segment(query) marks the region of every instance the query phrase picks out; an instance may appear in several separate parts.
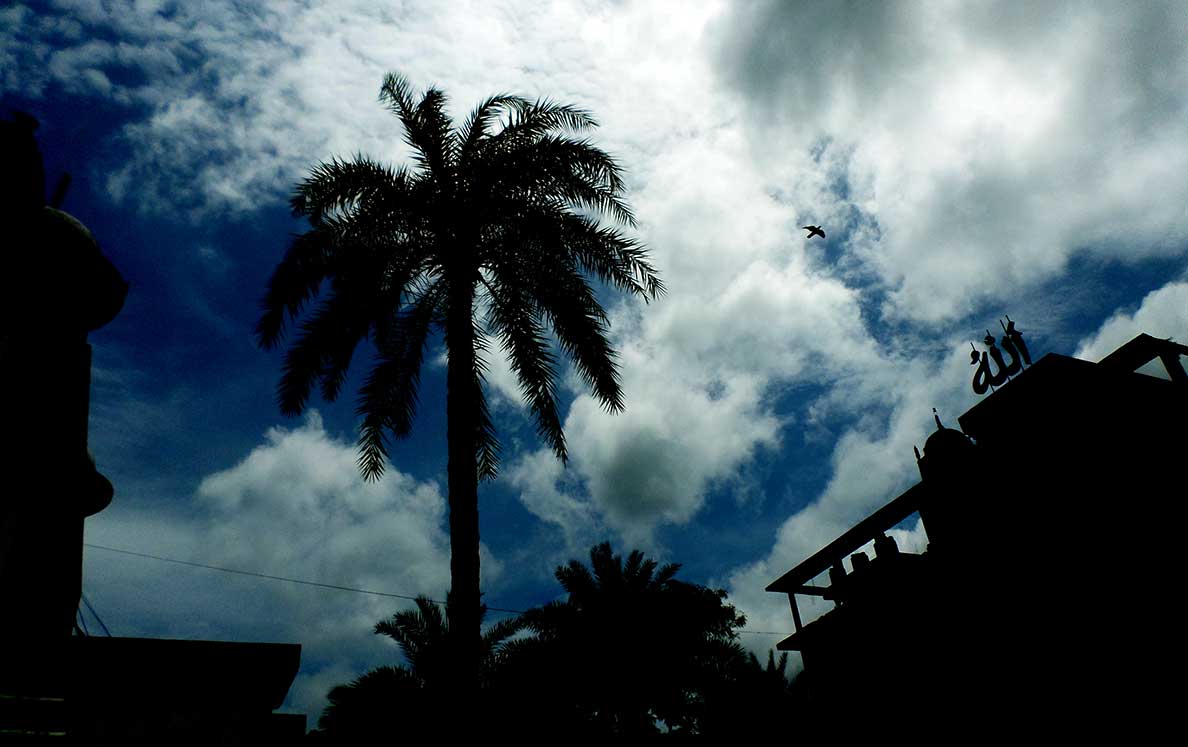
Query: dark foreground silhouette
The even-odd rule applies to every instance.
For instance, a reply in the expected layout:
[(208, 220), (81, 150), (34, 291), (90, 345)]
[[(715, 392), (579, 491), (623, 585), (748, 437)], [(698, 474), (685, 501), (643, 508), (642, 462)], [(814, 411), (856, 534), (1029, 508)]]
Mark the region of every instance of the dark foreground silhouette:
[(305, 716), (272, 713), (281, 705), (300, 664), (300, 645), (85, 636), (75, 622), (81, 592), (84, 519), (104, 509), (113, 500), (114, 487), (97, 469), (87, 450), (91, 353), (87, 334), (107, 324), (120, 312), (129, 287), (86, 227), (60, 209), (70, 180), (62, 177), (47, 204), (43, 160), (35, 138), (38, 121), (27, 114), (0, 120), (0, 152), (7, 169), (0, 177), (0, 245), (4, 266), (4, 292), (0, 294), (0, 391), (6, 396), (0, 436), (0, 465), (5, 483), (0, 492), (0, 743), (117, 745), (280, 744), (298, 740), (305, 731)]
[[(814, 712), (834, 738), (852, 740), (885, 730), (911, 714), (930, 739), (965, 742), (971, 730), (1021, 733), (1066, 742), (1091, 734), (1097, 740), (1124, 733), (1126, 744), (1162, 740), (1178, 702), (1178, 689), (1167, 684), (1181, 673), (1183, 614), (1180, 601), (1184, 508), (1184, 425), (1188, 417), (1188, 378), (1181, 363), (1188, 347), (1142, 334), (1096, 363), (1051, 353), (1034, 362), (1016, 326), (1008, 318), (1000, 341), (987, 332), (988, 352), (971, 351), (973, 391), (986, 396), (956, 420), (961, 430), (945, 426), (939, 417), (917, 460), (921, 481), (770, 584), (767, 590), (789, 595), (795, 630), (778, 648), (801, 651)], [(889, 531), (917, 512), (928, 536), (926, 552), (901, 552)], [(796, 598), (824, 597), (836, 607), (805, 624)], [(1162, 365), (1161, 377), (1136, 372), (1148, 364)]]
[[(793, 715), (797, 710), (798, 692), (787, 679), (787, 656), (769, 656), (765, 666), (740, 646), (735, 637), (745, 621), (719, 591), (677, 580), (678, 564), (659, 566), (637, 550), (624, 559), (604, 543), (592, 549), (588, 567), (575, 559), (555, 572), (568, 597), (490, 626), (482, 644), (480, 709), (473, 717), (478, 734), (541, 738), (580, 734), (581, 741), (663, 736), (758, 737), (775, 733), (773, 714)], [(442, 719), (457, 718), (448, 697), (448, 619), (432, 601), (419, 599), (415, 611), (402, 612), (376, 626), (376, 631), (394, 638), (405, 655), (406, 666), (383, 666), (329, 693), (330, 705), (319, 720), (318, 738), (345, 744), (390, 736), (395, 728), (403, 736), (440, 734)]]

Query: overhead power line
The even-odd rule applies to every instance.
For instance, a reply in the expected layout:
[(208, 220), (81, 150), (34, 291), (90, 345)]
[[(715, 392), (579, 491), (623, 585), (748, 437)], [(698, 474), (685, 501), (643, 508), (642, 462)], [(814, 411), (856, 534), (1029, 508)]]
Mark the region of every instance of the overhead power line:
[[(81, 598), (86, 607), (102, 628), (107, 637), (111, 637), (111, 633), (105, 624), (89, 601), (85, 593), (80, 593)], [(84, 623), (84, 629), (85, 627), (85, 621)]]
[[(281, 581), (303, 585), (405, 600), (414, 601), (419, 597), (412, 595), (379, 591), (280, 576), (195, 562), (90, 543), (83, 543), (87, 547), (133, 556), (222, 572)], [(488, 611), (522, 614), (523, 610), (488, 607)], [(434, 604), (445, 605), (443, 601), (430, 599)]]
[[(159, 555), (134, 551), (91, 543), (83, 543), (87, 547), (127, 555), (222, 572), (304, 585), (383, 597), (415, 601), (418, 596), (389, 592), (377, 591), (342, 585), (332, 584), (225, 567), (177, 559)], [(523, 614), (525, 610), (491, 607), (487, 611), (511, 614)], [(780, 632), (740, 630), (735, 632), (759, 635), (784, 635)], [(432, 603), (444, 606), (445, 602), (439, 600), (429, 599)]]

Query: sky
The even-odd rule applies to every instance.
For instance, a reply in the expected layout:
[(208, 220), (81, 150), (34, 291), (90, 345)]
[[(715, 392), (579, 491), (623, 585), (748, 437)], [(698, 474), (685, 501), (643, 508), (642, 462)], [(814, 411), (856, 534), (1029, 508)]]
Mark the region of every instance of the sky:
[[(654, 304), (604, 293), (623, 370), (626, 412), (610, 416), (567, 370), (562, 409), (571, 462), (564, 468), (537, 438), (506, 362), (493, 359), (488, 388), (504, 450), (502, 475), (480, 489), (484, 598), (490, 606), (520, 610), (560, 596), (552, 569), (603, 540), (684, 566), (680, 578), (725, 589), (749, 621), (741, 642), (761, 654), (793, 629), (785, 597), (764, 592), (764, 586), (919, 479), (912, 451), (933, 430), (932, 407), (949, 426), (974, 403), (968, 347), (1010, 314), (1035, 358), (1049, 352), (1097, 360), (1139, 332), (1188, 340), (1188, 4), (1176, 2), (724, 2), (680, 1), (306, 2), (199, 3), (65, 0), (0, 8), (0, 94), (4, 116), (18, 108), (36, 115), (50, 182), (68, 170), (74, 183), (63, 207), (85, 223), (132, 286), (122, 314), (89, 338), (94, 348), (89, 448), (117, 491), (111, 507), (87, 521), (83, 591), (114, 635), (302, 643), (302, 665), (284, 708), (317, 718), (329, 688), (400, 657), (371, 627), (411, 602), (175, 565), (95, 546), (395, 594), (444, 598), (449, 576), (445, 497), (444, 358), (427, 355), (419, 417), (381, 482), (365, 483), (356, 469), (354, 394), (367, 362), (360, 356), (339, 402), (314, 401), (304, 417), (282, 417), (274, 401), (283, 353), (260, 351), (251, 335), (267, 279), (302, 224), (290, 215), (286, 198), (317, 162), (360, 153), (395, 164), (409, 157), (396, 120), (377, 100), (384, 74), (403, 73), (417, 90), (442, 87), (458, 120), (488, 94), (510, 92), (584, 106), (601, 123), (592, 138), (624, 166), (637, 229), (670, 292)], [(895, 531), (902, 549), (923, 550), (923, 530), (912, 521)], [(805, 239), (807, 223), (823, 226), (827, 238)], [(1004, 536), (1026, 516), (1000, 516)]]

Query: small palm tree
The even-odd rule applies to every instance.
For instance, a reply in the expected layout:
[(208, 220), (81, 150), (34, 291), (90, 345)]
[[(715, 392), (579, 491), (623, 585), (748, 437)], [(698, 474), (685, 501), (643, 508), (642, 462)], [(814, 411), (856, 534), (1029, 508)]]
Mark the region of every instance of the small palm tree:
[[(436, 603), (425, 597), (418, 597), (415, 602), (417, 609), (401, 611), (375, 625), (375, 633), (387, 636), (396, 642), (413, 672), (427, 687), (443, 687), (451, 674), (448, 654), (452, 641), (449, 618)], [(519, 618), (508, 618), (500, 621), (489, 627), (480, 637), (480, 664), (481, 682), (485, 682), (490, 670), (496, 666), (502, 649), (506, 642), (524, 627)], [(486, 606), (481, 604), (478, 617), (481, 625), (487, 611)]]
[(516, 687), (531, 691), (533, 682), (549, 682), (548, 689), (535, 695), (558, 722), (557, 728), (579, 724), (585, 733), (611, 738), (654, 734), (662, 720), (672, 730), (695, 722), (699, 711), (696, 703), (706, 688), (744, 656), (734, 640), (736, 629), (746, 621), (725, 599), (725, 592), (676, 580), (679, 564), (659, 565), (636, 549), (625, 560), (604, 543), (591, 549), (589, 568), (576, 559), (556, 569), (556, 577), (568, 594), (567, 600), (528, 610), (520, 617), (524, 626), (536, 636), (518, 641), (508, 649), (507, 677), (518, 678)]
[(587, 277), (649, 300), (665, 290), (643, 247), (614, 228), (599, 225), (600, 215), (632, 227), (635, 219), (622, 197), (623, 173), (612, 158), (586, 140), (571, 136), (597, 126), (590, 114), (572, 106), (502, 94), (485, 99), (459, 128), (451, 126), (444, 92), (431, 88), (417, 101), (404, 78), (389, 74), (382, 84), (380, 98), (397, 117), (414, 154), (412, 167), (389, 168), (363, 156), (321, 163), (298, 187), (291, 203), (295, 215), (308, 218), (311, 228), (296, 238), (271, 277), (256, 330), (260, 345), (270, 349), (280, 344), (286, 326), (320, 293), (321, 305), (300, 324), (300, 334), (286, 352), (277, 398), (285, 414), (301, 414), (316, 383), (327, 401), (337, 398), (358, 343), (370, 339), (378, 355), (361, 388), (357, 411), (362, 418), (359, 466), (366, 479), (382, 474), (389, 439), (406, 437), (412, 429), (423, 353), (434, 329), (442, 331), (447, 355), (448, 494), (451, 549), (452, 624), (460, 685), (477, 682), (479, 582), (478, 482), (498, 472), (498, 444), (482, 387), (487, 355), (494, 340), (506, 351), (540, 434), (563, 462), (568, 455), (556, 399), (558, 360), (550, 333), (607, 411), (624, 408), (617, 357), (609, 341), (609, 320)]
[[(425, 597), (417, 597), (414, 609), (399, 612), (375, 625), (375, 633), (387, 636), (397, 643), (406, 661), (406, 666), (382, 666), (368, 672), (350, 683), (333, 687), (328, 696), (329, 704), (319, 719), (320, 735), (353, 744), (365, 738), (388, 737), (397, 731), (403, 736), (440, 734), (443, 719), (456, 712), (449, 699), (452, 672), (450, 620), (438, 604)], [(509, 640), (524, 627), (517, 617), (500, 621), (489, 627), (481, 636), (480, 684), (487, 685)], [(484, 605), (478, 610), (480, 623), (488, 611)], [(477, 718), (478, 714), (470, 713), (467, 718)]]

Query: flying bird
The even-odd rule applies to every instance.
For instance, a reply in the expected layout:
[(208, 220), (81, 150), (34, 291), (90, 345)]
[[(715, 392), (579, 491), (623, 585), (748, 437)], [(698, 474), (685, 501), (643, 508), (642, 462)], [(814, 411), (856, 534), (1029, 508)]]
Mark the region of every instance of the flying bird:
[(810, 232), (806, 238), (810, 239), (814, 236), (818, 235), (825, 239), (825, 232), (818, 226), (811, 225), (802, 227)]

